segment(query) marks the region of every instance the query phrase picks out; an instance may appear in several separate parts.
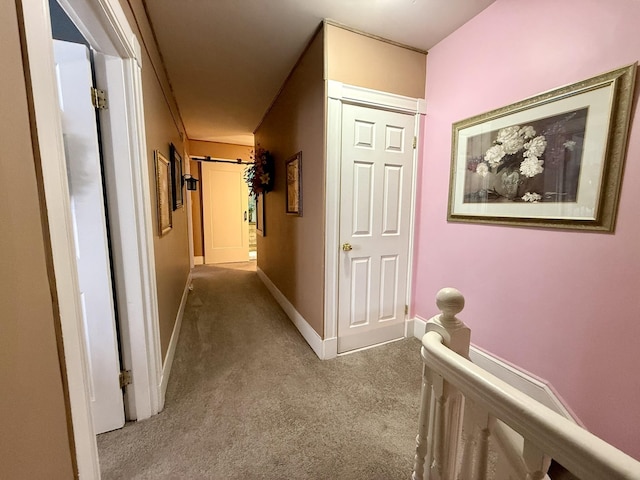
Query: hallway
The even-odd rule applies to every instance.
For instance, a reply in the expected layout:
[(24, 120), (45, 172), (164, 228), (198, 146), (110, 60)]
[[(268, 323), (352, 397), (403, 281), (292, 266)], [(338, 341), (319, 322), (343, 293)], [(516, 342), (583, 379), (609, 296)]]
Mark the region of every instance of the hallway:
[(421, 365), (418, 340), (412, 338), (327, 361), (319, 360), (255, 274), (255, 261), (241, 264), (196, 267), (193, 274), (193, 290), (189, 295), (163, 412), (152, 418), (97, 437), (103, 479), (353, 479), (388, 480), (409, 478), (412, 472), (420, 390)]

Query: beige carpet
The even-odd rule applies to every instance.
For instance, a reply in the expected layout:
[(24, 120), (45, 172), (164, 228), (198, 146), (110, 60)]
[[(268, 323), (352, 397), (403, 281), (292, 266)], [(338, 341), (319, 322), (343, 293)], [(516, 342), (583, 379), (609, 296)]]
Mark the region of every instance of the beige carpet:
[(98, 443), (103, 479), (325, 479), (374, 480), (409, 479), (412, 471), (417, 424), (421, 368), (418, 339), (409, 339), (327, 361), (319, 360), (257, 277), (253, 263), (235, 265), (195, 267), (194, 289), (189, 295), (163, 413), (148, 420), (129, 424), (123, 429), (98, 436)]

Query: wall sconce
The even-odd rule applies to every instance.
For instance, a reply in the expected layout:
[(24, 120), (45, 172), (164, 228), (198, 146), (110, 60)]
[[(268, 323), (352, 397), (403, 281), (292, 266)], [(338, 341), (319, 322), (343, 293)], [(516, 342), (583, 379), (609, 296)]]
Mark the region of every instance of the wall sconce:
[(199, 179), (193, 177), (189, 174), (185, 174), (183, 177), (184, 181), (186, 185), (186, 189), (190, 191), (194, 191), (197, 190), (197, 183)]

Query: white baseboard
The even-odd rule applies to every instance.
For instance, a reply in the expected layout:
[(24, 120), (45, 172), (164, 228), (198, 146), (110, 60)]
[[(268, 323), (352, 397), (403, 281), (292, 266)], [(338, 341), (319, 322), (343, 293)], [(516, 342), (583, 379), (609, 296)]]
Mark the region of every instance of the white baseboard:
[(186, 302), (192, 281), (191, 277), (191, 273), (189, 273), (184, 289), (179, 308), (177, 313), (173, 331), (163, 364), (162, 375), (160, 385), (160, 411), (162, 411), (164, 407), (165, 398), (169, 377), (173, 362), (181, 328)]
[(262, 270), (258, 266), (257, 271), (258, 276), (302, 335), (306, 341), (319, 358), (324, 360), (336, 357), (337, 353), (337, 338), (329, 338), (323, 340), (320, 336), (309, 324), (282, 293), (273, 283)]
[[(475, 364), (546, 406), (557, 413), (582, 426), (581, 422), (556, 392), (548, 381), (540, 379), (525, 371), (510, 364), (504, 360), (472, 344), (470, 348), (470, 359)], [(419, 339), (425, 334), (426, 320), (417, 316), (414, 319), (414, 336)]]
[(411, 318), (407, 318), (405, 322), (405, 338), (407, 338), (417, 336), (415, 332), (415, 319)]
[(204, 265), (204, 257), (202, 256), (194, 256), (194, 265)]

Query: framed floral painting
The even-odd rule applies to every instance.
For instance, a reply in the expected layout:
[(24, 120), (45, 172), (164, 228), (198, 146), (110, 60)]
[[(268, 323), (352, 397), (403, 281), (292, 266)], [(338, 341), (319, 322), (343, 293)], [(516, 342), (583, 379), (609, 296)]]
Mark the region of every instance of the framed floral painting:
[(183, 207), (183, 163), (182, 158), (179, 154), (175, 146), (171, 143), (170, 146), (170, 159), (172, 175), (171, 176), (171, 187), (173, 203), (173, 210)]
[(256, 229), (258, 234), (262, 236), (266, 236), (265, 221), (265, 193), (260, 193), (255, 196), (256, 208)]
[(287, 160), (286, 165), (286, 213), (292, 215), (302, 216), (301, 180), (302, 175), (301, 172), (302, 152), (297, 152), (291, 159)]
[(629, 66), (523, 100), (517, 103), (453, 124), (452, 158), (448, 216), (448, 221), (490, 223), (613, 232), (625, 155), (637, 63)]
[(157, 216), (158, 233), (161, 238), (172, 229), (171, 186), (171, 164), (161, 152), (155, 149), (154, 153), (155, 159), (156, 181), (156, 194)]

